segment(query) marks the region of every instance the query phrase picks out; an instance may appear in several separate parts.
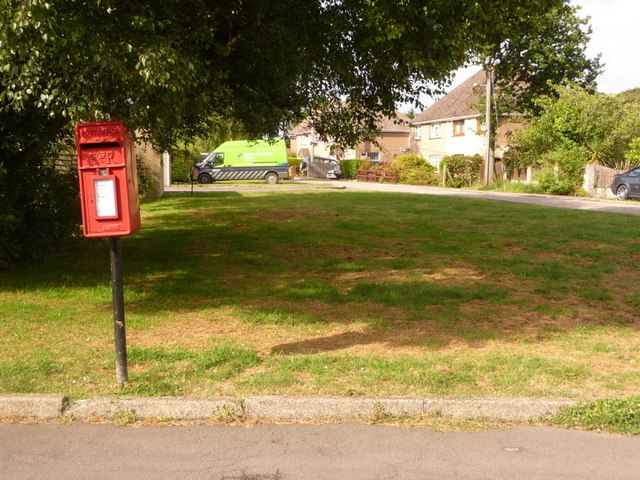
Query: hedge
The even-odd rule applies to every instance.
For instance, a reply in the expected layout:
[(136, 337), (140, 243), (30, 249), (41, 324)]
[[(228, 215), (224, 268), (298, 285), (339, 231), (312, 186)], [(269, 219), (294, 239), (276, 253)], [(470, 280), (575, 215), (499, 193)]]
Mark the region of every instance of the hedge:
[(446, 186), (455, 188), (468, 187), (472, 186), (478, 182), (480, 177), (480, 170), (483, 163), (483, 158), (479, 155), (470, 156), (458, 155), (444, 157), (441, 163), (441, 167), (446, 168), (445, 181)]
[(173, 182), (186, 182), (190, 181), (190, 172), (193, 165), (199, 162), (200, 158), (196, 153), (186, 149), (177, 149), (172, 151), (171, 160), (171, 177)]

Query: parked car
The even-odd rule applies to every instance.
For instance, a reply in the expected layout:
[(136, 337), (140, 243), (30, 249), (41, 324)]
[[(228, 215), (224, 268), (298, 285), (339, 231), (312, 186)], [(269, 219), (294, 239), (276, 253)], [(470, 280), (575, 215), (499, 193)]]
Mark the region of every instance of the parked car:
[(328, 171), (326, 175), (328, 180), (329, 179), (336, 179), (334, 180), (340, 179), (342, 174), (341, 170), (340, 165), (339, 163), (336, 163), (334, 167)]
[(618, 199), (623, 200), (631, 198), (640, 198), (640, 167), (636, 167), (624, 173), (615, 175), (611, 185), (611, 189)]

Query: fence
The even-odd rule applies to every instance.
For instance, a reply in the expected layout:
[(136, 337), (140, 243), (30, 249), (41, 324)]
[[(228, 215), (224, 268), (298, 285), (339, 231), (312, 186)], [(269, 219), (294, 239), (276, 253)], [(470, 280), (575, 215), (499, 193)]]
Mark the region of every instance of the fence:
[(335, 168), (337, 164), (321, 161), (311, 161), (307, 163), (307, 176), (313, 178), (326, 178), (327, 172), (330, 170)]
[(49, 166), (53, 166), (56, 172), (62, 173), (66, 173), (77, 174), (77, 160), (75, 154), (63, 153), (56, 153), (54, 154), (46, 155), (42, 157), (43, 165)]
[(390, 182), (393, 183), (398, 183), (398, 172), (395, 170), (357, 170), (357, 175), (356, 177), (357, 181), (371, 182), (386, 183)]
[(616, 174), (625, 172), (627, 170), (620, 170), (594, 164), (586, 164), (583, 184), (583, 188), (590, 196), (601, 197), (614, 197), (613, 193), (609, 190), (614, 177)]
[(75, 154), (59, 154), (53, 158), (53, 162), (56, 168), (56, 169), (66, 171), (74, 171), (77, 167), (77, 160)]

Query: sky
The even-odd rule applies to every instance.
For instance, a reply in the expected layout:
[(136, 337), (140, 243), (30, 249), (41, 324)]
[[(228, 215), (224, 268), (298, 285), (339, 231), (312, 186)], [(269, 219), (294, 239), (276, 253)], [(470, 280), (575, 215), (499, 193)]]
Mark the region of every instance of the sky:
[(605, 64), (605, 71), (598, 79), (599, 90), (604, 93), (616, 93), (633, 88), (640, 87), (640, 2), (636, 0), (572, 0), (572, 4), (582, 7), (581, 16), (590, 15), (590, 21), (593, 31), (587, 52), (591, 56), (602, 53), (601, 61)]
[[(580, 17), (591, 16), (590, 22), (592, 29), (591, 39), (587, 48), (587, 55), (592, 58), (601, 53), (601, 63), (604, 63), (604, 72), (597, 78), (598, 90), (603, 93), (614, 94), (633, 88), (640, 88), (640, 0), (571, 0), (571, 4), (581, 7)], [(457, 72), (451, 89), (460, 84), (481, 67), (474, 66), (461, 69)], [(434, 100), (427, 100), (426, 104), (431, 104)]]

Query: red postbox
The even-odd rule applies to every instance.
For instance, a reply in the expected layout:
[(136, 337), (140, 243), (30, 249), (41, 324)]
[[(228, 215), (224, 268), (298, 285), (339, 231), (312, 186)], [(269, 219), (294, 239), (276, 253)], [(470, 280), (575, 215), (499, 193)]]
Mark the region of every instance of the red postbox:
[(76, 125), (76, 142), (84, 236), (89, 237), (108, 237), (129, 235), (141, 228), (139, 207), (137, 173), (133, 139), (127, 127), (123, 123), (115, 121), (83, 124)]

